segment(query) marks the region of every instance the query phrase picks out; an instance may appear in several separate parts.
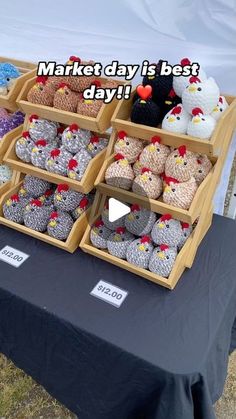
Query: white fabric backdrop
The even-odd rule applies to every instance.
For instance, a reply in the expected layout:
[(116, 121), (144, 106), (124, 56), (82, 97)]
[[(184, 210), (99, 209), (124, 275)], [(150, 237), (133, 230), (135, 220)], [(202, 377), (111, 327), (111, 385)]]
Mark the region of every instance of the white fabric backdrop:
[[(121, 0), (113, 2), (109, 0), (54, 0), (27, 0), (21, 1), (14, 0), (2, 3), (0, 21), (0, 37), (1, 55), (34, 61), (54, 59), (59, 62), (65, 62), (69, 55), (78, 55), (84, 59), (93, 59), (106, 64), (116, 58), (122, 63), (140, 63), (145, 59), (155, 62), (160, 58), (168, 60), (172, 63), (177, 63), (182, 57), (186, 56), (193, 60), (200, 62), (209, 75), (214, 76), (219, 85), (221, 91), (236, 95), (236, 0), (199, 0), (195, 2), (188, 0)], [(221, 184), (217, 192), (215, 202), (215, 212), (222, 213), (225, 193), (233, 157), (236, 147), (235, 140), (229, 154), (222, 178)], [(140, 81), (138, 75), (133, 83)]]

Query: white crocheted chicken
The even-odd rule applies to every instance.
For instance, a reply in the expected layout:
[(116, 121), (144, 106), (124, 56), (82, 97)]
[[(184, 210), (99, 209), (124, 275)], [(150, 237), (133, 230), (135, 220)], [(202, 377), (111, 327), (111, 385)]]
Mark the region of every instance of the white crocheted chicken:
[(204, 114), (210, 114), (213, 110), (215, 106), (217, 106), (218, 101), (220, 92), (219, 93), (219, 88), (213, 78), (210, 78), (204, 81), (197, 77), (192, 76), (189, 81), (191, 82), (185, 89), (182, 95), (182, 103), (185, 110), (191, 115), (194, 108), (200, 108)]
[(219, 120), (223, 113), (228, 107), (228, 104), (225, 97), (220, 95), (218, 103), (213, 110), (211, 114), (212, 117), (217, 121)]
[(166, 130), (166, 131), (178, 133), (182, 134), (186, 134), (187, 130), (187, 127), (190, 120), (190, 115), (185, 110), (182, 105), (183, 104), (179, 104), (169, 111), (165, 116), (162, 122), (162, 128)]
[[(191, 76), (174, 76), (173, 79), (173, 86), (174, 90), (179, 97), (182, 97), (182, 94), (184, 90), (189, 84), (189, 78), (190, 80)], [(205, 71), (200, 67), (199, 71), (198, 76), (202, 81), (206, 80), (207, 78)], [(180, 63), (180, 64), (183, 68), (183, 66), (191, 65), (191, 61), (187, 58), (183, 58)]]
[(210, 115), (204, 115), (202, 110), (199, 108), (194, 108), (192, 111), (192, 116), (193, 114), (192, 120), (188, 123), (187, 134), (191, 136), (199, 138), (208, 140), (212, 135), (215, 128), (216, 122), (216, 120)]

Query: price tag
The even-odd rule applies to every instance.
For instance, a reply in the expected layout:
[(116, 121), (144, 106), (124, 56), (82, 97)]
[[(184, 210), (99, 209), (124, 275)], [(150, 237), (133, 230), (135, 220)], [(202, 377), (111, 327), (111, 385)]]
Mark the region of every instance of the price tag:
[(28, 259), (29, 255), (25, 254), (25, 253), (18, 250), (10, 246), (5, 246), (4, 248), (0, 250), (0, 260), (1, 260), (17, 268), (20, 266)]
[(93, 296), (113, 305), (118, 308), (119, 308), (126, 298), (128, 294), (128, 292), (109, 283), (102, 280), (100, 280), (91, 292), (90, 294)]

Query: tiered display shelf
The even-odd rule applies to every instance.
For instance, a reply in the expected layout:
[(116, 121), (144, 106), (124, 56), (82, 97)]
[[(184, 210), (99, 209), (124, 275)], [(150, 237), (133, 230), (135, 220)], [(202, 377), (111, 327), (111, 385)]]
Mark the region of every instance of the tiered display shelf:
[(5, 96), (0, 95), (0, 107), (3, 107), (11, 111), (15, 111), (18, 107), (16, 103), (17, 96), (18, 96), (24, 84), (28, 79), (33, 77), (36, 73), (36, 64), (31, 63), (24, 61), (17, 60), (10, 58), (4, 57), (0, 57), (0, 62), (7, 62), (12, 64), (16, 66), (19, 70), (21, 74), (21, 76), (17, 78), (12, 88), (9, 93)]
[(124, 130), (130, 136), (148, 140), (155, 135), (161, 136), (163, 144), (165, 144), (176, 148), (183, 144), (191, 151), (213, 156), (218, 155), (224, 142), (229, 140), (226, 137), (226, 128), (231, 127), (231, 129), (227, 130), (227, 135), (231, 140), (234, 128), (232, 117), (236, 108), (236, 97), (223, 94), (226, 98), (227, 102), (229, 105), (228, 109), (224, 112), (218, 123), (210, 140), (203, 140), (190, 136), (172, 133), (162, 129), (160, 127), (156, 128), (134, 123), (130, 121), (130, 115), (135, 91), (134, 89), (129, 100), (122, 99), (119, 103), (112, 117), (112, 125), (117, 131)]
[(13, 141), (14, 138), (19, 136), (21, 133), (23, 129), (23, 125), (20, 125), (20, 126), (16, 128), (4, 135), (0, 141), (0, 163), (4, 162), (3, 161), (4, 156), (8, 149), (11, 145)]
[[(43, 118), (69, 125), (73, 123), (76, 123), (82, 128), (101, 133), (105, 132), (111, 125), (111, 118), (119, 100), (114, 99), (108, 104), (103, 104), (96, 118), (85, 116), (79, 114), (61, 110), (52, 107), (35, 104), (32, 103), (27, 100), (27, 95), (29, 91), (36, 81), (36, 77), (33, 77), (26, 82), (19, 95), (17, 99), (17, 102), (21, 110), (27, 114), (36, 114), (42, 118)], [(102, 82), (106, 80), (110, 80), (112, 79), (96, 78)], [(119, 84), (128, 84), (123, 81), (119, 81)]]

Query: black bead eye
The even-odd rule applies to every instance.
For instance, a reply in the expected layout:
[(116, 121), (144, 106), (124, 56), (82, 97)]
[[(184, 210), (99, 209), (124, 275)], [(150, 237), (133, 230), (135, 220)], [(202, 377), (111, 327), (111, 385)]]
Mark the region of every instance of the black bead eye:
[(40, 155), (42, 152), (42, 150), (39, 150)]
[(169, 224), (166, 224), (166, 228), (169, 228)]
[(130, 144), (127, 140), (126, 145), (128, 146)]
[(10, 80), (9, 76), (6, 80), (9, 82)]
[(31, 212), (34, 212), (34, 208), (31, 208)]
[(138, 246), (140, 243), (137, 242), (136, 245)]
[(43, 91), (43, 86), (39, 86), (39, 90), (42, 91)]
[(74, 134), (73, 133), (73, 138), (76, 139), (76, 135)]
[(200, 168), (199, 173), (202, 173), (202, 170)]
[(17, 205), (14, 203), (13, 202), (12, 207), (15, 207)]
[(66, 197), (63, 197), (64, 202), (66, 199)]
[(157, 148), (157, 152), (160, 152), (160, 150), (161, 149)]
[(198, 86), (197, 90), (200, 91), (203, 89), (199, 87)]
[(169, 256), (167, 254), (166, 259), (169, 259)]
[(122, 238), (122, 242), (123, 241), (126, 239)]
[(137, 216), (134, 218), (139, 219), (139, 215), (135, 215)]
[(56, 159), (55, 164), (59, 164), (59, 163)]
[(220, 112), (224, 111), (222, 110), (224, 109), (220, 108)]
[(144, 250), (147, 252), (150, 250), (146, 249)]
[(30, 140), (27, 140), (27, 143), (30, 144)]
[(102, 228), (101, 230), (100, 228), (99, 233), (101, 233), (102, 235), (103, 231)]
[(185, 167), (187, 164), (186, 160), (184, 163)]
[(80, 172), (79, 168), (76, 172), (78, 175)]
[(66, 89), (65, 94), (68, 95), (69, 95), (69, 93)]
[(202, 121), (205, 121), (205, 118), (201, 118)]
[(174, 155), (174, 158), (177, 158), (178, 156), (179, 155)]
[(97, 150), (97, 146), (94, 146), (94, 150)]
[(152, 181), (152, 179), (153, 178), (149, 177), (149, 181)]
[(177, 190), (174, 188), (173, 187), (172, 192), (175, 192)]
[(179, 115), (176, 119), (179, 120), (180, 120), (180, 119)]

